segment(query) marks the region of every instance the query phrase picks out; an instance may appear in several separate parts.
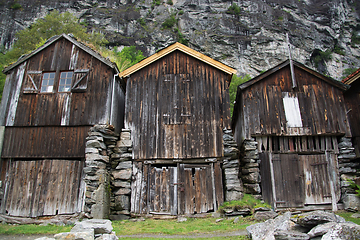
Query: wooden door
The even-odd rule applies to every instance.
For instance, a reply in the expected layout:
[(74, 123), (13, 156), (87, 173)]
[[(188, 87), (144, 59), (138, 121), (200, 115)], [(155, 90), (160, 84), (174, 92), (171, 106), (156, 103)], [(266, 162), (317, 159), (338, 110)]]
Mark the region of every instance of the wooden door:
[(148, 213), (153, 214), (164, 214), (169, 215), (202, 213), (216, 211), (217, 207), (223, 203), (223, 196), (222, 175), (220, 163), (200, 164), (155, 165), (149, 165), (139, 162), (134, 164), (136, 166), (133, 172), (135, 180), (132, 183), (132, 188), (131, 211), (134, 213), (144, 214)]
[(330, 153), (326, 154), (306, 155), (299, 155), (300, 160), (303, 166), (305, 175), (304, 174), (305, 192), (305, 204), (328, 204), (332, 203), (332, 197), (339, 196), (333, 201), (337, 202), (340, 195), (339, 193), (338, 178), (336, 163), (336, 155)]
[(223, 203), (223, 193), (222, 178), (221, 171), (219, 162), (214, 164), (180, 164), (180, 170), (183, 174), (180, 175), (180, 183), (183, 183), (182, 188), (180, 188), (179, 201), (180, 210), (180, 214), (193, 214), (211, 212), (217, 210), (217, 207)]
[(5, 184), (5, 195), (1, 205), (1, 212), (13, 216), (32, 217), (63, 214), (70, 214), (82, 211), (82, 204), (84, 189), (82, 182), (82, 177), (83, 161), (77, 160), (24, 160), (8, 160)]
[(270, 162), (272, 170), (273, 187), (275, 194), (274, 199), (274, 203), (275, 207), (302, 207), (304, 204), (304, 190), (302, 176), (303, 178), (303, 171), (301, 167), (299, 159), (297, 154), (272, 154), (271, 162)]

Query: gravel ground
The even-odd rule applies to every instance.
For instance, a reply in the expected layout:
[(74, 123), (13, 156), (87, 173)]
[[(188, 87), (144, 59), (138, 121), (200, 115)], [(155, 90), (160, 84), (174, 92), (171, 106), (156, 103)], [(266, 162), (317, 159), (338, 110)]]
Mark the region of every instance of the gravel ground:
[[(205, 239), (215, 237), (241, 236), (247, 234), (246, 230), (238, 230), (240, 231), (235, 231), (223, 233), (207, 233), (188, 235), (170, 235), (154, 234), (150, 234), (128, 235), (117, 235), (120, 239), (124, 237), (133, 238), (145, 238), (143, 239), (150, 238), (170, 238), (168, 239), (175, 238), (187, 238), (185, 239), (194, 238), (201, 238)], [(52, 237), (55, 235), (0, 235), (0, 240), (32, 240), (43, 237)]]

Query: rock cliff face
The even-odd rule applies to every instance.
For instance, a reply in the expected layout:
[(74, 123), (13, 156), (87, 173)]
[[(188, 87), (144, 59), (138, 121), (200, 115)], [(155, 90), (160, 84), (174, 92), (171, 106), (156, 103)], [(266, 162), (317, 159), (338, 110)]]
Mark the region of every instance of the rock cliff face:
[(293, 59), (334, 78), (340, 80), (346, 68), (360, 68), (360, 2), (356, 0), (254, 0), (250, 1), (206, 0), (85, 0), (81, 1), (65, 0), (49, 0), (45, 2), (37, 0), (20, 0), (10, 1), (0, 0), (0, 30), (1, 44), (9, 48), (15, 39), (15, 32), (27, 27), (37, 19), (43, 17), (50, 11), (56, 9), (61, 12), (68, 11), (75, 14), (91, 30), (100, 31), (106, 34), (110, 42), (108, 47), (120, 47), (128, 45), (135, 45), (148, 56), (176, 41), (187, 42), (190, 47), (237, 69), (239, 75), (249, 74), (255, 76), (288, 58), (288, 50), (286, 42), (286, 33), (289, 34)]

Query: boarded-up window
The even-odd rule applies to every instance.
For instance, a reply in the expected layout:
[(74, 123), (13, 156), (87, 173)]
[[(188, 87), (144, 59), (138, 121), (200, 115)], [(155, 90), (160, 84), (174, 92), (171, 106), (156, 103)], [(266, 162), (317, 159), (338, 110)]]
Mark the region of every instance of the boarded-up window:
[(41, 79), (42, 73), (41, 71), (27, 71), (27, 75), (24, 82), (23, 92), (26, 93), (37, 93), (39, 89), (38, 87), (40, 83)]
[(299, 103), (297, 96), (291, 93), (287, 92), (286, 92), (284, 93), (283, 94), (283, 102), (285, 114), (287, 122), (287, 127), (303, 127), (302, 122), (300, 110)]

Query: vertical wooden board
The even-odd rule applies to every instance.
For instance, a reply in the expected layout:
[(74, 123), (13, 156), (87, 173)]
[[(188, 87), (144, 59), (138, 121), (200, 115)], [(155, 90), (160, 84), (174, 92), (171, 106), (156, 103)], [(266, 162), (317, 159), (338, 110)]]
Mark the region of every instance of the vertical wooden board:
[(43, 215), (43, 211), (44, 203), (42, 198), (43, 194), (43, 189), (47, 187), (43, 185), (44, 181), (43, 180), (44, 177), (46, 177), (46, 173), (49, 169), (45, 168), (46, 165), (46, 161), (50, 161), (48, 160), (39, 160), (37, 161), (36, 162), (36, 167), (37, 171), (36, 178), (34, 184), (33, 201), (31, 205), (31, 216), (35, 217)]
[(170, 214), (173, 215), (177, 215), (177, 194), (175, 188), (176, 188), (177, 180), (177, 171), (176, 167), (169, 167), (169, 175), (170, 173), (169, 180), (169, 202)]
[(154, 211), (157, 212), (161, 211), (161, 177), (161, 169), (157, 168), (156, 167), (155, 176), (155, 187), (154, 204)]
[(148, 187), (148, 173), (149, 165), (147, 164), (143, 164), (143, 174), (141, 190), (141, 197), (140, 202), (141, 200), (140, 207), (140, 213), (145, 214), (147, 213), (147, 205), (148, 201), (147, 197), (148, 197), (147, 191)]
[(195, 212), (197, 213), (201, 213), (201, 185), (200, 172), (200, 168), (195, 168), (194, 180), (195, 190)]
[(215, 188), (216, 196), (217, 206), (221, 206), (223, 204), (224, 200), (224, 193), (223, 188), (222, 173), (221, 164), (218, 162), (217, 161), (214, 165), (214, 170), (215, 184)]
[(154, 207), (155, 201), (155, 196), (156, 192), (155, 191), (156, 185), (155, 181), (156, 177), (156, 168), (153, 166), (151, 166), (151, 169), (149, 179), (149, 191), (148, 195), (149, 201), (148, 199), (149, 204), (149, 208), (148, 206), (149, 212), (151, 212), (155, 211)]
[(51, 163), (49, 167), (49, 171), (50, 173), (48, 181), (48, 189), (45, 196), (44, 195), (45, 200), (44, 209), (44, 215), (55, 215), (57, 207), (55, 203), (54, 203), (56, 198), (55, 197), (58, 192), (57, 178), (60, 170), (57, 165), (53, 167), (52, 165), (53, 163), (51, 160)]
[(193, 187), (194, 189), (192, 178), (192, 169), (186, 168), (184, 169), (185, 177), (185, 214), (193, 214), (194, 212), (194, 192)]
[[(208, 211), (208, 203), (207, 184), (208, 178), (207, 174), (207, 170), (206, 167), (204, 167), (200, 169), (200, 179), (202, 180), (201, 185), (201, 212), (203, 213)], [(210, 177), (209, 179), (211, 179)]]
[(274, 205), (272, 189), (271, 182), (271, 174), (270, 165), (269, 152), (261, 152), (263, 153), (259, 153), (260, 165), (261, 182), (262, 196), (265, 202), (271, 205), (272, 206)]
[(160, 204), (160, 212), (166, 212), (167, 210), (167, 175), (166, 170), (167, 170), (164, 166), (161, 170), (160, 187), (161, 187)]
[(185, 175), (184, 164), (178, 164), (177, 168), (178, 168), (178, 206), (178, 212), (180, 215), (185, 213)]
[(212, 175), (211, 168), (212, 167), (208, 166), (206, 168), (206, 173), (207, 177), (205, 178), (206, 186), (206, 191), (207, 205), (207, 213), (208, 211), (212, 211), (214, 210), (214, 206), (213, 191), (215, 191), (215, 189), (213, 189), (212, 180)]

